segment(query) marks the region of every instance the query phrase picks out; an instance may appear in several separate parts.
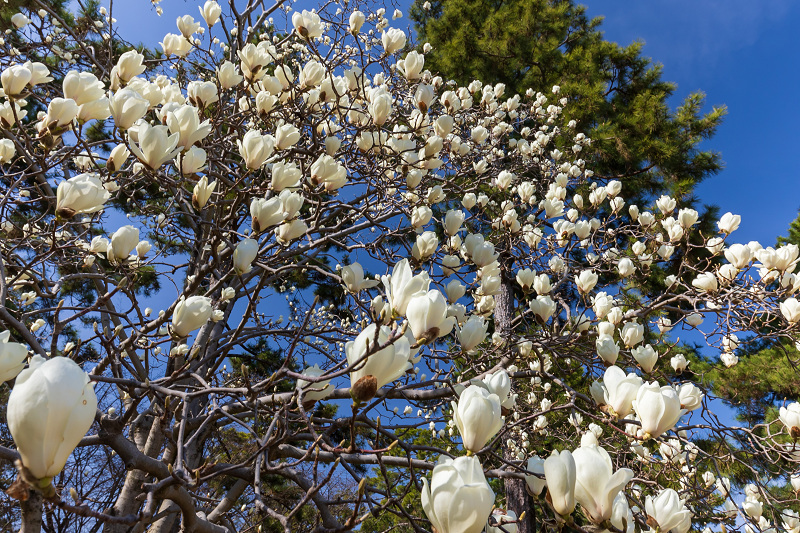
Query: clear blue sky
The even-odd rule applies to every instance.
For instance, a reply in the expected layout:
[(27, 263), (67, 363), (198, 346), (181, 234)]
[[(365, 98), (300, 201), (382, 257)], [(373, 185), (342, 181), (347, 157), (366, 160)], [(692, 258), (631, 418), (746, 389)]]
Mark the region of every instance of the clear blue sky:
[[(758, 240), (765, 245), (773, 245), (776, 237), (784, 233), (800, 207), (800, 171), (792, 159), (800, 144), (800, 104), (798, 98), (800, 83), (800, 48), (796, 32), (800, 22), (800, 2), (793, 0), (653, 0), (645, 1), (591, 0), (585, 3), (591, 16), (605, 16), (603, 28), (607, 39), (625, 45), (637, 40), (645, 41), (644, 54), (664, 66), (664, 79), (678, 83), (678, 88), (672, 102), (674, 108), (691, 92), (700, 90), (706, 93), (708, 106), (727, 105), (729, 113), (715, 137), (703, 144), (704, 148), (721, 152), (726, 169), (701, 185), (697, 191), (702, 202), (720, 205), (721, 213), (729, 211), (742, 215), (744, 223), (734, 237), (738, 241)], [(128, 0), (113, 4), (122, 34), (130, 39), (156, 45), (167, 31), (177, 33), (174, 20), (185, 12), (198, 18), (201, 1), (162, 0), (164, 15), (157, 18), (148, 0)], [(317, 4), (308, 0), (294, 3), (295, 8), (308, 9)], [(411, 23), (405, 18), (391, 22), (394, 26), (405, 28)], [(409, 0), (401, 0), (400, 6), (409, 6)]]
[(606, 16), (603, 25), (606, 39), (625, 45), (636, 40), (645, 41), (644, 54), (664, 66), (664, 79), (678, 83), (673, 107), (694, 90), (706, 92), (708, 105), (727, 105), (729, 114), (715, 136), (702, 147), (721, 152), (726, 169), (702, 184), (697, 191), (702, 201), (719, 205), (722, 213), (729, 211), (742, 215), (743, 225), (732, 237), (737, 241), (759, 240), (763, 245), (773, 245), (776, 236), (784, 234), (800, 207), (800, 171), (792, 161), (800, 143), (800, 133), (797, 128), (800, 118), (800, 47), (796, 33), (800, 18), (800, 3), (793, 0), (703, 0), (587, 1), (590, 16)]

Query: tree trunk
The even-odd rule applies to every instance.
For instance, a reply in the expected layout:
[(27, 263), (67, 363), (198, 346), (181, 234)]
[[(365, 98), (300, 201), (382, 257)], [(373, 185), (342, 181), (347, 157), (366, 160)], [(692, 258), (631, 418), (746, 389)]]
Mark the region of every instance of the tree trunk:
[[(518, 533), (535, 533), (535, 526), (532, 497), (527, 493), (525, 481), (521, 479), (505, 478), (504, 485), (507, 505), (507, 509), (515, 512), (518, 517), (525, 511), (525, 518), (518, 523)], [(514, 315), (513, 275), (511, 269), (501, 263), (501, 272), (502, 282), (499, 294), (495, 295), (495, 309), (494, 313), (495, 331), (501, 333), (505, 338), (511, 331), (511, 325)], [(503, 442), (502, 446), (504, 459), (510, 462), (516, 462), (516, 459)]]
[(22, 514), (21, 519), (21, 526), (20, 533), (40, 533), (42, 528), (43, 496), (37, 491), (31, 490), (28, 500), (20, 502)]
[[(136, 499), (142, 493), (142, 486), (148, 475), (140, 470), (135, 469), (128, 472), (121, 492), (110, 513), (117, 516), (123, 516), (137, 513), (142, 502)], [(137, 446), (142, 452), (151, 457), (155, 457), (159, 452), (165, 439), (157, 418), (150, 416), (144, 417), (142, 421), (137, 421), (136, 433), (143, 436), (144, 442), (136, 442)], [(127, 525), (108, 522), (104, 529), (105, 533), (125, 533), (131, 527)], [(147, 432), (146, 423), (150, 423), (150, 428)]]

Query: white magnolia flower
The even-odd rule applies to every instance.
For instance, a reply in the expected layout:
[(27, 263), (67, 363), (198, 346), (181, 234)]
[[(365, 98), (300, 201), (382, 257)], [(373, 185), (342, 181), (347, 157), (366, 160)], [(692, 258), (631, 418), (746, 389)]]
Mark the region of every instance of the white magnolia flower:
[(114, 232), (111, 237), (111, 243), (109, 259), (115, 259), (119, 261), (127, 259), (131, 252), (135, 249), (139, 242), (139, 229), (131, 225), (127, 225), (121, 227)]
[(426, 478), (422, 479), (423, 487), (421, 495), (423, 510), (435, 529), (440, 533), (480, 533), (486, 524), (495, 501), (495, 496), (487, 482), (479, 459), (474, 456), (464, 456), (453, 459), (442, 455), (433, 470), (430, 486)]
[(634, 373), (630, 373), (626, 375), (622, 369), (616, 366), (611, 366), (606, 371), (603, 378), (604, 390), (604, 402), (613, 410), (613, 414), (620, 418), (624, 418), (631, 412), (633, 403), (642, 384), (642, 379)]
[(410, 359), (411, 355), (410, 343), (406, 336), (402, 336), (390, 342), (392, 330), (388, 326), (381, 326), (376, 335), (376, 324), (370, 324), (352, 341), (346, 342), (345, 351), (348, 363), (353, 368), (350, 372), (351, 383), (356, 384), (362, 377), (373, 376), (376, 380), (378, 389), (400, 377), (411, 367)]
[(394, 266), (391, 276), (382, 276), (382, 279), (388, 299), (390, 307), (396, 315), (405, 315), (409, 302), (415, 295), (427, 293), (430, 282), (430, 279), (427, 273), (423, 272), (417, 275), (413, 275), (407, 259), (403, 259)]
[(641, 422), (641, 429), (646, 436), (656, 438), (674, 427), (685, 412), (681, 407), (681, 401), (676, 390), (669, 386), (661, 386), (655, 381), (643, 384), (639, 389), (633, 406)]
[(88, 376), (74, 361), (65, 357), (57, 357), (47, 360), (35, 354), (28, 368), (20, 372), (8, 400), (7, 410), (8, 426), (24, 465), (34, 477), (40, 480), (40, 487), (44, 488), (63, 469), (68, 457), (92, 425), (97, 409), (97, 400)]
[(233, 254), (233, 262), (234, 270), (239, 274), (244, 274), (252, 270), (252, 264), (258, 254), (258, 243), (256, 240), (248, 238), (243, 240), (237, 244)]
[(183, 337), (188, 335), (193, 331), (205, 325), (211, 317), (213, 310), (210, 298), (202, 296), (191, 296), (188, 298), (181, 296), (173, 315), (173, 332), (179, 337)]
[[(326, 399), (332, 394), (334, 389), (329, 380), (315, 381), (313, 382), (298, 378), (297, 383), (297, 389), (303, 391), (303, 399), (310, 401), (317, 401)], [(316, 378), (324, 375), (326, 371), (315, 365), (307, 368), (303, 371), (303, 375)]]
[(56, 213), (65, 218), (70, 218), (76, 214), (83, 213), (93, 213), (103, 209), (105, 202), (112, 196), (103, 186), (100, 176), (96, 174), (81, 174), (59, 184), (57, 190)]
[(544, 472), (547, 486), (554, 510), (563, 517), (571, 514), (575, 507), (576, 463), (570, 451), (564, 450), (560, 452), (554, 451), (544, 462)]
[(575, 499), (583, 508), (592, 522), (599, 524), (611, 518), (615, 498), (634, 476), (633, 470), (625, 468), (618, 469), (615, 473), (609, 454), (601, 447), (597, 445), (596, 437), (591, 433), (587, 433), (582, 440), (581, 446), (572, 453), (575, 465)]
[(691, 526), (692, 513), (686, 507), (684, 503), (673, 489), (664, 489), (655, 497), (647, 496), (645, 502), (645, 508), (646, 514), (654, 520), (658, 525), (661, 531), (668, 533), (687, 533)]
[(503, 420), (501, 416), (501, 401), (497, 394), (489, 392), (486, 388), (475, 385), (470, 385), (461, 394), (457, 402), (451, 402), (454, 411), (453, 418), (461, 436), (464, 448), (473, 452), (477, 452), (484, 447), (491, 438), (499, 431), (503, 424)]
[[(0, 333), (0, 382), (8, 381), (16, 377), (24, 367), (28, 351), (27, 347), (22, 344), (14, 342), (9, 342), (11, 331), (4, 331)], [(31, 329), (33, 333), (45, 324), (37, 322)]]
[(292, 23), (298, 35), (304, 39), (311, 40), (318, 38), (323, 34), (323, 26), (319, 15), (313, 11), (304, 10), (301, 12), (295, 12), (292, 17)]
[(800, 403), (796, 402), (793, 402), (787, 406), (782, 406), (779, 411), (779, 418), (793, 437), (800, 436)]
[(431, 342), (437, 338), (448, 335), (455, 325), (455, 318), (447, 315), (447, 302), (443, 295), (437, 290), (431, 290), (426, 293), (418, 293), (409, 300), (406, 313), (410, 329), (418, 341)]

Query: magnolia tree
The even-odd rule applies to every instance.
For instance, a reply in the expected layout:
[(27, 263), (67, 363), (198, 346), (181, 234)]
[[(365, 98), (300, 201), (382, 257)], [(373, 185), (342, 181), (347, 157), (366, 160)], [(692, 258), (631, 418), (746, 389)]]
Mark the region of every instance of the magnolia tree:
[[(714, 415), (699, 378), (702, 365), (734, 366), (738, 343), (792, 336), (800, 319), (796, 247), (771, 248), (734, 242), (740, 217), (726, 213), (710, 235), (697, 231), (698, 213), (665, 195), (646, 205), (626, 205), (617, 177), (596, 176), (580, 153), (593, 141), (560, 118), (571, 99), (555, 87), (513, 95), (480, 80), (461, 88), (424, 69), (427, 46), (412, 52), (405, 32), (391, 25), (384, 9), (363, 12), (330, 4), (313, 13), (252, 0), (225, 13), (211, 0), (160, 43), (161, 55), (126, 49), (115, 33), (113, 14), (100, 9), (91, 30), (102, 35), (94, 46), (48, 9), (15, 15), (2, 53), (0, 304), (0, 372), (7, 388), (7, 446), (1, 447), (17, 526), (29, 530), (248, 532), (257, 526), (287, 531), (347, 531), (382, 517), (407, 530), (446, 533), (552, 530), (687, 532), (692, 526), (800, 531), (795, 496), (782, 491), (799, 462), (800, 404), (787, 405), (772, 425), (736, 428)], [(683, 330), (715, 355), (703, 362), (676, 342)], [(758, 481), (742, 488), (741, 471)]]

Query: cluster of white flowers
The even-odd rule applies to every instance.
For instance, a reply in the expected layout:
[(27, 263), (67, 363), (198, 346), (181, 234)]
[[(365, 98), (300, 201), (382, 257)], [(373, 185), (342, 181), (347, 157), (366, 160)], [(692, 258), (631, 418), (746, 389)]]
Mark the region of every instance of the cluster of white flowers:
[[(231, 475), (250, 485), (261, 509), (261, 467), (307, 490), (326, 529), (344, 529), (317, 490), (344, 463), (431, 469), (432, 481), (423, 478), (422, 506), (437, 532), (515, 531), (524, 509), (498, 509), (486, 472), (523, 481), (555, 525), (581, 507), (589, 523), (622, 531), (688, 532), (694, 513), (688, 499), (710, 501), (709, 488), (723, 478), (697, 470), (707, 458), (679, 427), (692, 411), (707, 408), (704, 391), (693, 382), (689, 357), (674, 350), (669, 331), (705, 326), (709, 345), (718, 347), (723, 368), (736, 365), (739, 335), (756, 332), (754, 317), (772, 320), (771, 339), (794, 335), (800, 322), (798, 247), (731, 243), (741, 217), (726, 212), (712, 237), (698, 232), (699, 213), (666, 194), (643, 206), (626, 203), (624, 180), (596, 177), (584, 157), (593, 140), (563, 118), (570, 101), (558, 88), (508, 95), (503, 84), (448, 82), (425, 68), (430, 46), (410, 51), (407, 35), (388, 21), (385, 13), (293, 11), (283, 37), (237, 26), (214, 0), (200, 7), (201, 22), (186, 14), (160, 44), (165, 60), (155, 63), (134, 49), (121, 53), (111, 69), (92, 69), (95, 56), (75, 52), (56, 69), (16, 53), (1, 59), (0, 154), (5, 192), (0, 224), (5, 289), (0, 344), (0, 371), (5, 381), (18, 377), (8, 404), (8, 425), (20, 455), (22, 478), (45, 491), (96, 418), (102, 429), (89, 445), (108, 445), (125, 461), (161, 481), (172, 475), (178, 488), (161, 493), (131, 474), (114, 509), (135, 514), (144, 501), (150, 517), (168, 498), (179, 503), (185, 528), (213, 531), (230, 506), (209, 507), (214, 498), (194, 498), (202, 482)], [(259, 447), (243, 463), (217, 469), (202, 465), (212, 427), (225, 440), (229, 426), (250, 434)], [(276, 346), (286, 361), (265, 374), (219, 372), (229, 357), (245, 358), (256, 338)], [(402, 458), (359, 448), (362, 430), (372, 442), (401, 440), (408, 427), (428, 427), (433, 446), (402, 442)], [(346, 423), (309, 412), (310, 403), (352, 398), (352, 418)], [(98, 355), (92, 375), (108, 404), (101, 414), (88, 376), (73, 360), (85, 345)], [(742, 509), (763, 530), (771, 526), (762, 509), (773, 501), (751, 490)], [(46, 362), (67, 324), (94, 321), (94, 326)], [(779, 414), (791, 438), (800, 438), (800, 408), (795, 402)], [(658, 271), (672, 272), (658, 291), (645, 291), (647, 277)], [(357, 504), (384, 505), (362, 480)], [(96, 295), (88, 300), (66, 293), (81, 279)], [(664, 475), (681, 494), (652, 472), (652, 464), (678, 465)], [(797, 515), (785, 510), (781, 518), (791, 532), (800, 528)], [(102, 124), (108, 138), (93, 142), (86, 129)], [(442, 455), (436, 464), (416, 458), (434, 446)], [(313, 472), (313, 484), (291, 465), (297, 459)], [(347, 426), (349, 446), (329, 440)], [(31, 20), (20, 13), (11, 22), (22, 32)], [(627, 487), (634, 476), (648, 479), (647, 489)], [(562, 440), (577, 430), (582, 444), (576, 448)], [(357, 507), (346, 527), (356, 527), (362, 514)], [(152, 448), (132, 441), (152, 433)], [(149, 418), (116, 414), (145, 409)], [(403, 412), (385, 402), (406, 400)]]

